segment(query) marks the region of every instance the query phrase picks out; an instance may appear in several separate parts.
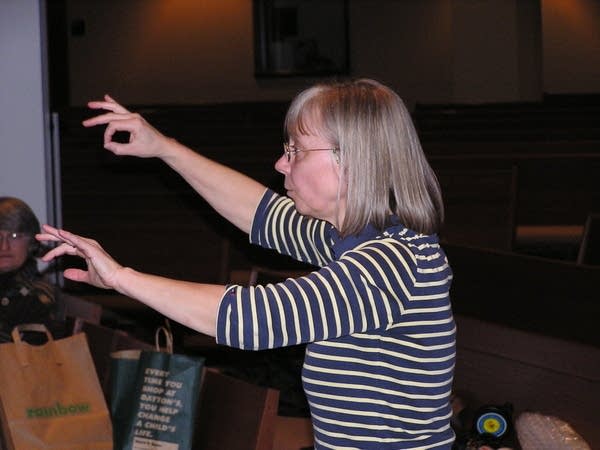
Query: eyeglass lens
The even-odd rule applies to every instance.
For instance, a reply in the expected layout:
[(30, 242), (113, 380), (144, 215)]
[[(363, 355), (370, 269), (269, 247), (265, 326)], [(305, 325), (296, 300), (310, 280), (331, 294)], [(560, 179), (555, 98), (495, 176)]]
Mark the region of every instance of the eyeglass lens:
[(17, 232), (0, 232), (0, 244), (4, 243), (5, 241), (9, 243), (15, 242), (23, 240), (27, 236), (25, 233)]

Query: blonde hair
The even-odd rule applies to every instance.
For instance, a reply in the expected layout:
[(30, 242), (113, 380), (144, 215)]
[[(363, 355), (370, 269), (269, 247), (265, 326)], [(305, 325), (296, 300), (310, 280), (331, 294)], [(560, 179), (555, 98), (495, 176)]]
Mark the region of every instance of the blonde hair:
[(432, 234), (439, 232), (443, 221), (443, 203), (438, 181), (423, 152), (409, 112), (398, 95), (390, 89), (378, 82), (367, 78), (351, 81), (316, 85), (302, 92), (292, 101), (285, 118), (284, 129), (286, 137), (296, 134), (317, 134), (327, 139), (340, 150), (336, 157), (341, 165), (342, 181), (347, 183), (346, 213), (338, 230), (342, 236), (357, 234), (370, 224), (381, 230), (390, 225), (390, 214), (396, 214), (405, 226), (419, 233)]

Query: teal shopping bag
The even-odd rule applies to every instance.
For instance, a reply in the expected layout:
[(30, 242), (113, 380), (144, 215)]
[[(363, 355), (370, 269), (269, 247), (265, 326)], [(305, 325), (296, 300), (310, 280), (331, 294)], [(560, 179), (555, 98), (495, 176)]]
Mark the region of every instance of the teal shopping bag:
[[(176, 354), (172, 353), (172, 341), (170, 332), (162, 326), (157, 332), (157, 351), (141, 350), (127, 350), (111, 353), (111, 383), (110, 406), (113, 429), (114, 450), (191, 450), (197, 404), (205, 358)], [(159, 332), (167, 336), (167, 345), (165, 349), (161, 349), (158, 343)]]

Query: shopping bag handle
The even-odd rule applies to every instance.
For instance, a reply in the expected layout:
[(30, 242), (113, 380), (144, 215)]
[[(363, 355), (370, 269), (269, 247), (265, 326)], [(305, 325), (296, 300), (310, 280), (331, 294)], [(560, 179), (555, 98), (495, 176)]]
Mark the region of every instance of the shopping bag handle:
[(48, 342), (53, 341), (53, 337), (48, 329), (44, 324), (36, 323), (31, 323), (27, 324), (20, 324), (15, 326), (12, 331), (11, 335), (13, 342), (18, 343), (22, 343), (21, 332), (26, 331), (45, 333), (47, 337)]
[[(172, 332), (165, 326), (161, 326), (156, 329), (155, 336), (155, 343), (156, 351), (161, 352), (166, 352), (172, 355), (173, 351), (173, 339)], [(161, 333), (164, 337), (165, 341), (165, 346), (161, 348), (160, 341)]]
[[(27, 324), (20, 324), (15, 326), (12, 331), (11, 334), (12, 339), (16, 346), (17, 352), (17, 357), (22, 367), (25, 367), (29, 365), (28, 352), (28, 344), (21, 339), (21, 332), (26, 331), (45, 333), (47, 338), (47, 344), (51, 344), (54, 342), (54, 338), (48, 329), (44, 324), (36, 323), (31, 323)], [(60, 358), (58, 356), (56, 351), (54, 351), (54, 346), (50, 346), (50, 351), (54, 354), (54, 358), (57, 364), (61, 364)]]

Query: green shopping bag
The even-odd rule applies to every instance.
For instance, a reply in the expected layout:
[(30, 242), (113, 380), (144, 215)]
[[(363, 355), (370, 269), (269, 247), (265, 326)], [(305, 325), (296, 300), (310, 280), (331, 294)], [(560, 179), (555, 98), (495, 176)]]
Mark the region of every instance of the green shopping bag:
[[(123, 350), (111, 354), (111, 383), (110, 406), (113, 428), (114, 450), (186, 450), (191, 448), (197, 404), (205, 358), (193, 357), (173, 353), (171, 332), (166, 328), (161, 326), (156, 333), (156, 351), (142, 350)], [(158, 340), (161, 333), (165, 335), (168, 343), (163, 350), (159, 345)]]

